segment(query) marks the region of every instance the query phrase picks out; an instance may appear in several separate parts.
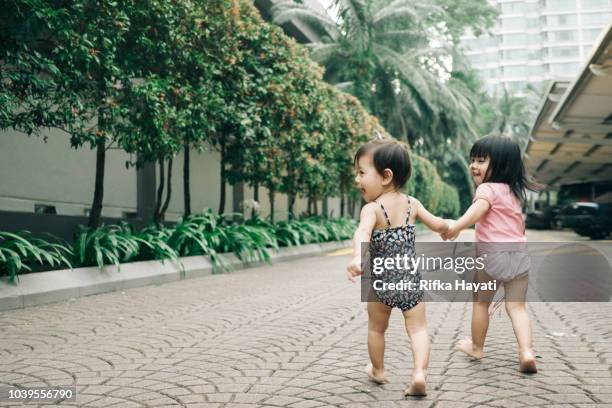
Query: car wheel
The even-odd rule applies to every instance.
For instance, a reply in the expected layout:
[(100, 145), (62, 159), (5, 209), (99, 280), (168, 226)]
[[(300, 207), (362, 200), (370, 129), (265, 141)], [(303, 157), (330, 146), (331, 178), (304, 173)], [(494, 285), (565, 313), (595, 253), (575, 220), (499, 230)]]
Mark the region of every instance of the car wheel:
[(606, 232), (602, 231), (592, 231), (591, 233), (590, 231), (589, 237), (592, 239), (602, 239), (606, 237)]

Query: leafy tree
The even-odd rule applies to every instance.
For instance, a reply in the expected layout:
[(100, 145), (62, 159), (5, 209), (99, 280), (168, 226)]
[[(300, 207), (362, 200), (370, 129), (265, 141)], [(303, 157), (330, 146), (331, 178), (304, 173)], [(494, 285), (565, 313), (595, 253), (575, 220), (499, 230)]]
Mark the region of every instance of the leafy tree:
[(10, 95), (7, 109), (11, 111), (8, 117), (4, 115), (3, 127), (11, 126), (28, 134), (39, 134), (42, 127), (56, 127), (70, 134), (72, 147), (78, 148), (88, 143), (96, 152), (96, 170), (94, 194), (88, 225), (95, 228), (100, 222), (104, 190), (104, 173), (106, 152), (116, 141), (116, 125), (122, 120), (124, 107), (120, 103), (122, 95), (122, 82), (129, 78), (129, 71), (122, 61), (126, 34), (130, 28), (129, 12), (136, 5), (129, 3), (125, 4), (112, 1), (84, 1), (67, 2), (61, 5), (51, 4), (44, 2), (3, 2), (2, 9), (6, 11), (10, 22), (7, 30), (2, 31), (1, 49), (3, 93)]

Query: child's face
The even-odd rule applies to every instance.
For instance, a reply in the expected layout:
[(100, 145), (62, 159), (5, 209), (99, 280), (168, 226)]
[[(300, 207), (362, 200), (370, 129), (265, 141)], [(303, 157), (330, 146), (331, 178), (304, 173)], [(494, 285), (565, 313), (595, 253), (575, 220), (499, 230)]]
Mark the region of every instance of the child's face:
[(486, 176), (490, 161), (490, 157), (471, 157), (470, 170), (474, 182), (477, 186), (484, 182)]
[(361, 194), (365, 201), (370, 202), (375, 201), (385, 190), (389, 184), (389, 180), (377, 171), (373, 163), (372, 154), (366, 154), (360, 157), (356, 165), (356, 174), (355, 181), (357, 185), (361, 190)]

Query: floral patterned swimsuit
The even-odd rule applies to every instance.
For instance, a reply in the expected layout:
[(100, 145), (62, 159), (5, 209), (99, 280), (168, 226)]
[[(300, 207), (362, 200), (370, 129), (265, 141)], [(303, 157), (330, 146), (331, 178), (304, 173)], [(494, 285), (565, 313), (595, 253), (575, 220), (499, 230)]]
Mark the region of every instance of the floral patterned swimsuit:
[[(385, 268), (381, 274), (372, 276), (372, 290), (380, 302), (390, 307), (398, 307), (403, 311), (407, 311), (417, 305), (423, 299), (423, 291), (418, 289), (421, 276), (419, 270), (412, 274), (410, 262), (407, 269), (397, 269), (395, 265), (390, 269)], [(407, 253), (409, 261), (416, 256), (415, 247), (415, 224), (408, 224), (411, 213), (410, 200), (407, 196), (409, 205), (407, 217), (404, 225), (392, 228), (386, 211), (383, 205), (379, 203), (384, 215), (387, 225), (385, 229), (374, 230), (370, 242), (370, 263), (376, 258), (394, 258), (398, 255), (403, 258)], [(375, 280), (381, 280), (386, 283), (398, 283), (404, 281), (414, 282), (415, 290), (394, 290), (374, 289), (373, 284)]]

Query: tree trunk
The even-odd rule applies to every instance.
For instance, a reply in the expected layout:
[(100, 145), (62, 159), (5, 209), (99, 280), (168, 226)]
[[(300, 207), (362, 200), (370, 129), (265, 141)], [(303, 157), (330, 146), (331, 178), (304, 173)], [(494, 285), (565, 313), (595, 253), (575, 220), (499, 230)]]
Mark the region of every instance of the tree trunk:
[(322, 200), (322, 214), (324, 218), (328, 218), (329, 216), (328, 202), (328, 198), (326, 195)]
[(218, 214), (221, 215), (223, 214), (225, 209), (226, 191), (226, 183), (225, 164), (225, 160), (224, 141), (222, 137), (220, 145), (221, 146), (220, 153), (221, 158), (220, 163), (220, 176), (221, 180), (220, 195), (220, 200)]
[[(256, 181), (253, 186), (253, 198), (256, 203), (259, 204), (259, 185)], [(251, 218), (253, 218), (255, 216), (256, 212), (254, 207), (253, 206), (251, 214)]]
[(313, 205), (312, 198), (312, 197), (309, 193), (308, 197), (307, 208), (307, 212), (308, 216), (311, 216), (312, 214), (312, 203)]
[(167, 183), (167, 187), (166, 198), (162, 207), (160, 214), (160, 220), (164, 220), (167, 209), (168, 208), (171, 197), (172, 189), (171, 185), (172, 177), (172, 170), (173, 158), (168, 159)]
[(275, 199), (274, 190), (271, 188), (269, 188), (269, 192), (268, 193), (269, 197), (270, 209), (270, 220), (273, 224), (274, 220), (274, 209)]
[(295, 198), (295, 194), (292, 193), (288, 195), (288, 208), (289, 218), (290, 220), (294, 219), (294, 208)]
[(158, 160), (159, 168), (159, 183), (157, 193), (156, 201), (156, 205), (154, 211), (154, 223), (159, 225), (161, 221), (160, 216), (160, 211), (163, 194), (164, 187), (165, 181), (165, 175), (163, 159)]
[(314, 216), (318, 216), (318, 205), (316, 197), (313, 197), (313, 210)]
[(184, 161), (183, 174), (184, 196), (184, 216), (186, 217), (191, 214), (190, 189), (190, 150), (189, 143), (185, 141), (184, 146)]
[(104, 188), (105, 162), (106, 146), (106, 139), (101, 137), (96, 146), (96, 165), (95, 182), (94, 195), (91, 210), (89, 215), (88, 226), (91, 228), (95, 228), (99, 227), (103, 202)]
[(345, 215), (345, 197), (344, 193), (341, 193), (340, 196), (340, 217), (344, 217)]
[(352, 202), (353, 200), (350, 194), (351, 193), (347, 193), (347, 215), (351, 218), (353, 217), (352, 206)]

